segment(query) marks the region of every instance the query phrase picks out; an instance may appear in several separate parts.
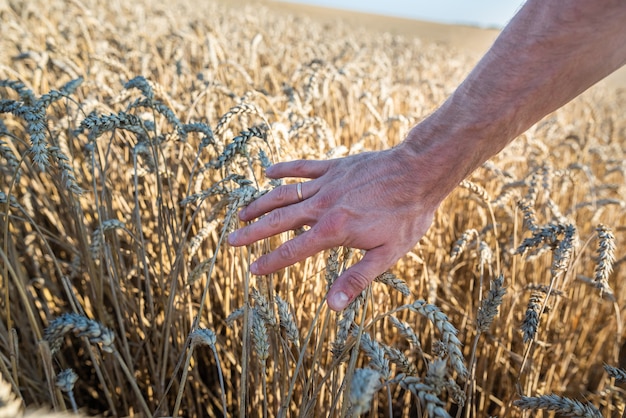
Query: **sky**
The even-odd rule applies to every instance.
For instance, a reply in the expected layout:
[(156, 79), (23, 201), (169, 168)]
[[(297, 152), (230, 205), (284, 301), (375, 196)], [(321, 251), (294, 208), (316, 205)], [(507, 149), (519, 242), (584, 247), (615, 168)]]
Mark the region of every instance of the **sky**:
[(477, 25), (475, 26), (503, 28), (525, 0), (281, 0), (293, 3), (299, 3), (379, 14), (445, 23)]

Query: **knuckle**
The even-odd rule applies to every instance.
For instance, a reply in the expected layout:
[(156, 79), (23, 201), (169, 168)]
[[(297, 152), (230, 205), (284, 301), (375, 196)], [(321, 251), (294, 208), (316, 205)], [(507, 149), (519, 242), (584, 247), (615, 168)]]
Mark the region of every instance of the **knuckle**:
[(285, 186), (282, 186), (275, 189), (275, 200), (276, 200), (282, 203), (288, 201), (289, 197), (289, 188)]
[(332, 211), (334, 212), (329, 213), (321, 219), (316, 226), (317, 233), (322, 236), (335, 236), (343, 230), (347, 222), (347, 216), (341, 212), (337, 211)]
[(298, 172), (306, 170), (308, 168), (309, 162), (306, 160), (296, 160), (298, 161), (293, 161), (293, 169)]
[(359, 272), (355, 271), (349, 273), (346, 278), (346, 282), (349, 288), (353, 293), (353, 294), (357, 294), (367, 287), (371, 281), (369, 279)]
[(273, 229), (278, 227), (281, 225), (282, 217), (282, 211), (278, 210), (274, 210), (267, 215), (267, 223), (269, 227)]
[(291, 261), (295, 261), (297, 258), (297, 247), (292, 241), (288, 241), (282, 245), (277, 249), (278, 255), (284, 260)]
[(321, 211), (323, 211), (333, 206), (336, 200), (335, 196), (330, 193), (320, 193), (314, 200), (312, 203), (314, 209)]

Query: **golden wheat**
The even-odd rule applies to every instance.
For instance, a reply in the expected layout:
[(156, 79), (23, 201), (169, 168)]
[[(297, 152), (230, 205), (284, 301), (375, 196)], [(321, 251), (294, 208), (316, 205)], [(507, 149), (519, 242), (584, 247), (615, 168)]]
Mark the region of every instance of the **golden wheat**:
[(525, 408), (608, 416), (623, 413), (623, 393), (613, 380), (621, 379), (622, 317), (626, 296), (614, 279), (623, 275), (625, 232), (624, 95), (595, 88), (538, 123), (471, 176), (444, 202), (419, 246), (380, 277), (342, 313), (331, 313), (324, 304), (325, 293), (336, 277), (363, 255), (351, 248), (335, 248), (275, 274), (255, 278), (248, 270), (252, 261), (298, 230), (242, 249), (229, 248), (224, 237), (238, 225), (236, 211), (279, 184), (263, 175), (272, 162), (297, 158), (325, 158), (390, 147), (402, 140), (409, 128), (436, 108), (471, 69), (473, 59), (443, 46), (395, 35), (373, 33), (339, 24), (325, 26), (302, 17), (283, 15), (255, 2), (234, 8), (219, 3), (177, 0), (167, 5), (147, 0), (130, 3), (88, 0), (12, 2), (0, 0), (0, 296), (0, 374), (0, 416), (29, 415), (41, 405), (52, 406), (61, 417), (67, 405), (88, 415), (342, 417), (364, 413), (393, 416), (524, 416)]

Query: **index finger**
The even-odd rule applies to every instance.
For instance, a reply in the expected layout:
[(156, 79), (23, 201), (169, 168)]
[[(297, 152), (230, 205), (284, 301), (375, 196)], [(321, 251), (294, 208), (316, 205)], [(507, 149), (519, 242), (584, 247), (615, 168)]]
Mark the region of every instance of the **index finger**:
[(281, 178), (288, 177), (313, 179), (321, 176), (327, 171), (333, 160), (295, 160), (293, 161), (277, 163), (267, 168), (266, 175), (271, 178)]

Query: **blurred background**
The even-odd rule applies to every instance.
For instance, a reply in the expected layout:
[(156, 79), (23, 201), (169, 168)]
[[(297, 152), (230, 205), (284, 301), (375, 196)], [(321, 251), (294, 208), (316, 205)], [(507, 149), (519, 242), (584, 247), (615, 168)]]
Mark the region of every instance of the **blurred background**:
[(431, 21), (440, 23), (455, 24), (464, 24), (488, 28), (502, 29), (524, 2), (520, 0), (484, 0), (478, 1), (456, 0), (444, 0), (435, 2), (426, 0), (393, 0), (379, 1), (370, 0), (366, 1), (354, 0), (281, 0), (290, 3), (308, 4), (318, 6), (391, 16)]

